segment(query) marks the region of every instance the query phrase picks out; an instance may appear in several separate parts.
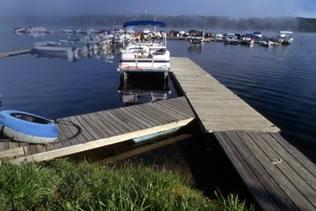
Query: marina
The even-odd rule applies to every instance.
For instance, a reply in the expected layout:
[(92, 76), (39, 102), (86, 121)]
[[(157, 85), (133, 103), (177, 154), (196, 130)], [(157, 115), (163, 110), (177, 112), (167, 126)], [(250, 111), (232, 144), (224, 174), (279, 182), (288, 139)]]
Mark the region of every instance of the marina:
[[(316, 183), (315, 165), (289, 143), (279, 134), (280, 130), (274, 125), (194, 63), (186, 58), (171, 58), (171, 70), (178, 85), (185, 97), (146, 104), (58, 119), (60, 134), (59, 139), (56, 143), (47, 145), (31, 145), (5, 141), (1, 143), (1, 157), (9, 159), (14, 163), (26, 161), (44, 161), (80, 152), (110, 145), (186, 126), (196, 118), (204, 132), (214, 135), (233, 164), (235, 168), (263, 210), (277, 210), (290, 209), (311, 210), (315, 209)], [(130, 157), (139, 152), (130, 152)], [(111, 159), (120, 159), (120, 155)]]
[[(80, 30), (63, 30), (57, 32), (63, 34), (81, 34), (85, 36), (84, 42), (81, 36), (78, 42), (63, 41), (55, 42), (50, 41), (34, 44), (33, 50), (25, 50), (0, 54), (3, 58), (31, 53), (41, 58), (56, 58), (72, 62), (76, 62), (83, 58), (102, 58), (103, 63), (110, 57), (112, 67), (118, 66), (120, 83), (117, 92), (123, 105), (121, 108), (103, 109), (96, 111), (64, 116), (55, 120), (46, 120), (57, 125), (59, 133), (58, 139), (46, 144), (32, 142), (7, 132), (10, 125), (2, 120), (2, 132), (0, 142), (0, 158), (16, 164), (27, 162), (41, 162), (74, 155), (79, 153), (112, 146), (121, 143), (133, 142), (130, 151), (117, 154), (106, 159), (105, 162), (112, 163), (122, 160), (168, 145), (176, 143), (193, 135), (184, 130), (197, 123), (200, 129), (199, 133), (206, 137), (210, 136), (209, 141), (216, 141), (221, 147), (248, 190), (263, 210), (316, 210), (316, 181), (315, 164), (291, 144), (283, 134), (282, 130), (249, 104), (244, 101), (234, 90), (229, 89), (200, 66), (187, 57), (170, 57), (169, 48), (166, 43), (166, 34), (159, 32), (159, 39), (156, 31), (152, 32), (148, 28), (140, 32), (124, 30), (115, 30), (109, 33), (93, 30), (84, 32)], [(178, 39), (188, 41), (191, 49), (217, 38), (227, 45), (243, 45), (252, 46), (256, 43), (265, 47), (280, 45), (287, 46), (293, 42), (290, 37), (292, 33), (284, 30), (279, 36), (284, 40), (261, 39), (261, 32), (256, 32), (251, 35), (243, 35), (235, 33), (228, 33), (222, 36), (191, 30), (187, 38)], [(163, 73), (161, 88), (130, 88), (130, 77), (141, 79), (140, 75), (146, 73)], [(36, 28), (16, 29), (20, 34), (28, 34), (37, 33), (35, 29), (40, 29), (41, 37), (51, 33), (40, 27)], [(163, 25), (156, 21), (144, 21), (136, 22), (132, 21), (123, 26), (146, 24)], [(140, 98), (145, 96), (149, 98), (148, 102), (141, 102)], [(168, 86), (170, 80), (176, 90), (170, 90)], [(157, 68), (155, 59), (164, 65)], [(14, 111), (15, 113), (37, 117), (30, 114)], [(176, 92), (176, 96), (169, 98), (170, 92)], [(166, 137), (166, 140), (154, 141), (160, 137)], [(141, 66), (141, 63), (150, 63), (150, 66)], [(118, 55), (120, 60), (113, 64)], [(208, 37), (208, 41), (203, 40)]]

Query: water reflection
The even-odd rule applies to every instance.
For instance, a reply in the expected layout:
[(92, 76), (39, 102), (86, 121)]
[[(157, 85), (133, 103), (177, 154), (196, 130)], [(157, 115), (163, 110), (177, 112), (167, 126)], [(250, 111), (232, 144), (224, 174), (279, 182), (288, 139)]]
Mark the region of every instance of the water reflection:
[(56, 43), (52, 42), (47, 42), (43, 43), (38, 43), (34, 44), (34, 48), (33, 48), (32, 52), (36, 57), (41, 58), (45, 58), (56, 59), (54, 58), (63, 59), (71, 62), (75, 62), (82, 59), (89, 58), (103, 59), (107, 62), (112, 63), (115, 57), (116, 52), (114, 48), (110, 47), (101, 46), (96, 44), (91, 44), (89, 43), (80, 47), (77, 46), (75, 42), (71, 43), (61, 42)]
[(198, 55), (202, 54), (202, 44), (189, 44), (188, 49), (189, 54), (194, 55)]
[(161, 100), (166, 100), (172, 93), (169, 87), (168, 79), (164, 79), (164, 78), (160, 73), (153, 77), (153, 73), (148, 74), (146, 73), (133, 73), (129, 74), (128, 78), (124, 80), (124, 77), (121, 77), (119, 86), (118, 91), (121, 97), (121, 102), (125, 105), (130, 105), (143, 103), (148, 102), (153, 102)]

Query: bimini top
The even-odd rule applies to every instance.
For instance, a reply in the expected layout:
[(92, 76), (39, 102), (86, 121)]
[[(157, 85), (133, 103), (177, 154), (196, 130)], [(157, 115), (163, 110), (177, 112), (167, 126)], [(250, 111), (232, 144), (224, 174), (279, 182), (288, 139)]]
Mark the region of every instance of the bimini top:
[(131, 21), (124, 23), (123, 27), (126, 28), (124, 27), (135, 26), (142, 26), (149, 25), (158, 26), (164, 28), (166, 27), (166, 24), (163, 22), (158, 21), (146, 20), (139, 20), (135, 21)]

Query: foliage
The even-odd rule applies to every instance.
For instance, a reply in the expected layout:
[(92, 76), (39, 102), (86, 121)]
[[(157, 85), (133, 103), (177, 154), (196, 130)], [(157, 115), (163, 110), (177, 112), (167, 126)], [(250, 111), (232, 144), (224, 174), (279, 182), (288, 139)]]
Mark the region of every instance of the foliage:
[(85, 162), (76, 164), (63, 160), (59, 160), (51, 163), (46, 166), (42, 166), (34, 164), (22, 164), (19, 166), (4, 163), (0, 165), (0, 210), (220, 210), (219, 204), (203, 196), (202, 193), (192, 189), (180, 176), (164, 169), (158, 171), (151, 168), (140, 165), (125, 165), (118, 167), (114, 167), (102, 166)]
[(177, 16), (155, 15), (83, 15), (78, 16), (64, 17), (56, 17), (46, 16), (48, 17), (31, 16), (23, 17), (23, 19), (4, 17), (0, 20), (0, 23), (10, 23), (26, 25), (65, 26), (100, 26), (105, 27), (120, 26), (127, 21), (141, 19), (148, 19), (152, 20), (156, 19), (167, 23), (168, 28), (205, 28), (239, 30), (272, 30), (277, 31), (284, 30), (288, 30), (306, 32), (316, 32), (316, 19), (303, 18), (285, 17), (248, 18), (233, 18), (218, 16), (179, 15)]
[(222, 193), (220, 192), (215, 191), (215, 195), (222, 206), (224, 211), (247, 211), (245, 210), (253, 211), (255, 210), (253, 206), (252, 204), (249, 208), (246, 206), (246, 202), (241, 200), (238, 195), (229, 194), (227, 197), (224, 197)]

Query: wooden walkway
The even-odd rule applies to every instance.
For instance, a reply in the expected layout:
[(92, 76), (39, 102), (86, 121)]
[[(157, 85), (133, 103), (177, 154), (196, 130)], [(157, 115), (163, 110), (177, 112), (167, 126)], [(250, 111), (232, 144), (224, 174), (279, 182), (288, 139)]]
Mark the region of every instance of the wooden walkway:
[(215, 132), (215, 136), (232, 162), (238, 172), (248, 186), (250, 191), (256, 198), (264, 210), (316, 210), (316, 166), (277, 133), (264, 133), (242, 132)]
[(19, 55), (27, 54), (32, 52), (32, 49), (25, 49), (23, 50), (19, 50), (7, 52), (0, 52), (0, 59)]
[(316, 166), (301, 153), (280, 136), (279, 129), (250, 106), (201, 68), (190, 60), (186, 58), (172, 58), (171, 68), (178, 86), (186, 97), (197, 117), (204, 132), (214, 134), (223, 149), (252, 194), (256, 199), (259, 205), (265, 210), (316, 210)]
[(187, 58), (171, 58), (171, 69), (178, 83), (200, 120), (203, 128), (206, 132), (227, 131), (241, 130), (267, 132), (278, 132), (279, 129), (236, 95), (196, 64)]
[(139, 105), (92, 113), (69, 117), (57, 120), (59, 124), (60, 132), (59, 141), (48, 145), (33, 145), (22, 143), (4, 141), (0, 142), (0, 158), (6, 158), (17, 163), (24, 161), (44, 161), (77, 153), (133, 139), (173, 129), (184, 126), (191, 122), (195, 118), (193, 113), (184, 96), (164, 101)]

